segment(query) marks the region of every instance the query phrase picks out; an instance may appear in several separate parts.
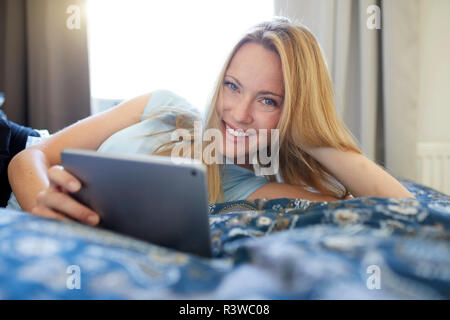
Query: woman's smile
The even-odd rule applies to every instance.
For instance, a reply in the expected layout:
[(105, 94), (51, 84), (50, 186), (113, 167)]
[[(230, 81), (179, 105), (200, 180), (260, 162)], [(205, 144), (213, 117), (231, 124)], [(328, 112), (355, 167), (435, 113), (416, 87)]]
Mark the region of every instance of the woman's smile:
[(249, 129), (245, 131), (241, 128), (234, 126), (223, 120), (222, 121), (222, 130), (225, 135), (225, 137), (229, 140), (233, 142), (241, 142), (247, 140), (248, 140), (249, 136), (253, 135), (257, 132), (253, 129)]

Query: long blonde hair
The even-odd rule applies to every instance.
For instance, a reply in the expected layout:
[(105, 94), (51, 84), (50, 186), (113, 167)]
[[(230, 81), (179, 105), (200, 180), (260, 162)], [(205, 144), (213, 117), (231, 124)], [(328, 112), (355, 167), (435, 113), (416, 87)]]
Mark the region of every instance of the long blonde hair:
[[(283, 182), (294, 185), (309, 186), (324, 194), (342, 198), (348, 193), (345, 187), (338, 183), (320, 163), (302, 149), (306, 147), (328, 147), (361, 153), (351, 133), (337, 115), (335, 105), (331, 79), (319, 44), (311, 32), (304, 26), (295, 24), (285, 17), (275, 17), (271, 20), (258, 24), (250, 29), (234, 47), (226, 60), (218, 77), (214, 91), (210, 98), (209, 109), (206, 116), (204, 129), (220, 128), (220, 119), (216, 108), (219, 97), (223, 88), (224, 76), (236, 52), (245, 44), (251, 42), (259, 44), (265, 48), (274, 52), (279, 56), (281, 63), (285, 90), (282, 114), (278, 123), (280, 147), (279, 156), (279, 174)], [(209, 198), (211, 203), (224, 201), (221, 180), (220, 168), (218, 164), (208, 164), (207, 173), (209, 189)], [(176, 125), (174, 130), (178, 128), (192, 129), (195, 118), (179, 109), (176, 113)], [(160, 155), (167, 155), (171, 154), (171, 148), (178, 140), (169, 142), (159, 147), (153, 154)]]

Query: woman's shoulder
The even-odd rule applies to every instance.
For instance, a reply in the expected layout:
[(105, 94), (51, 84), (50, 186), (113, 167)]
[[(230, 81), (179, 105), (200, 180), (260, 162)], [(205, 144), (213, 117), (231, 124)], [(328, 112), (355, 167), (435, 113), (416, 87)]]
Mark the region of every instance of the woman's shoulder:
[(164, 111), (172, 111), (187, 112), (199, 115), (198, 109), (193, 106), (187, 99), (176, 93), (170, 90), (166, 89), (158, 89), (153, 91), (152, 92), (150, 98), (143, 112), (143, 116), (147, 116)]

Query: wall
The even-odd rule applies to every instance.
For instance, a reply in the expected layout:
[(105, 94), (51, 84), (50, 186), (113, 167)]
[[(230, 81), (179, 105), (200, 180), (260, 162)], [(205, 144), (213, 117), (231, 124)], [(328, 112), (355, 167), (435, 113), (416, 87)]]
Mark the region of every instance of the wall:
[(450, 21), (447, 16), (450, 11), (450, 0), (420, 0), (419, 43), (420, 41), (419, 64), (419, 71), (420, 75), (419, 84), (418, 129), (417, 138), (417, 159), (416, 163), (417, 173), (417, 181), (450, 195), (450, 71)]
[(450, 9), (450, 0), (420, 0), (420, 59), (420, 83), (418, 125), (418, 138), (419, 142), (446, 142), (450, 143), (450, 21), (449, 17)]

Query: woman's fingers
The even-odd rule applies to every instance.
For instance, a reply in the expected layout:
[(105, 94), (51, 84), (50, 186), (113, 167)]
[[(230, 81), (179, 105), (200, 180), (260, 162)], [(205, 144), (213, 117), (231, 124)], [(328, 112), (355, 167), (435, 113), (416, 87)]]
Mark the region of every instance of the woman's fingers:
[(68, 192), (76, 192), (80, 190), (81, 184), (79, 180), (68, 172), (61, 166), (52, 166), (48, 171), (50, 186), (39, 193), (36, 199), (36, 205), (31, 211), (31, 213), (41, 216), (60, 220), (71, 221), (75, 220), (94, 226), (98, 224), (100, 220), (99, 215), (87, 207), (78, 202), (69, 195)]
[(39, 193), (36, 199), (38, 206), (45, 207), (53, 211), (60, 212), (68, 217), (93, 226), (97, 225), (99, 223), (100, 219), (97, 213), (96, 213), (87, 207), (81, 204), (71, 197), (65, 193), (59, 191), (52, 187), (50, 187)]
[(30, 212), (35, 215), (40, 216), (46, 218), (59, 220), (64, 221), (73, 221), (64, 215), (55, 211), (44, 206), (36, 205), (38, 206), (33, 207)]
[(79, 180), (71, 174), (65, 170), (62, 166), (56, 165), (48, 168), (48, 176), (51, 183), (57, 186), (63, 187), (63, 189), (67, 190), (72, 193), (76, 192), (81, 188), (81, 184)]

